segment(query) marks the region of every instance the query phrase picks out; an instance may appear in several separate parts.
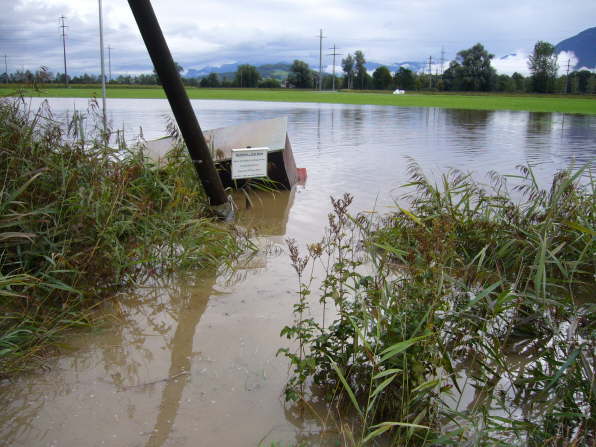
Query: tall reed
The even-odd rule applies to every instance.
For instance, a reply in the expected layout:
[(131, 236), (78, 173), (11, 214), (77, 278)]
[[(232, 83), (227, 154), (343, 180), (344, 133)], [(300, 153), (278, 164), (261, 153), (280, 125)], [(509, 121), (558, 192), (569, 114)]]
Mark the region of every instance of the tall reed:
[(155, 275), (186, 266), (212, 265), (239, 248), (233, 235), (213, 222), (189, 161), (182, 155), (171, 157), (168, 164), (157, 169), (144, 158), (141, 150), (128, 148), (122, 138), (118, 138), (116, 148), (105, 145), (106, 136), (99, 124), (97, 105), (92, 101), (88, 116), (77, 113), (66, 123), (57, 122), (47, 104), (36, 110), (31, 110), (23, 99), (1, 99), (0, 104), (0, 311), (0, 375), (35, 365), (49, 346), (68, 328), (89, 325), (88, 310), (117, 290), (143, 280), (147, 275)]

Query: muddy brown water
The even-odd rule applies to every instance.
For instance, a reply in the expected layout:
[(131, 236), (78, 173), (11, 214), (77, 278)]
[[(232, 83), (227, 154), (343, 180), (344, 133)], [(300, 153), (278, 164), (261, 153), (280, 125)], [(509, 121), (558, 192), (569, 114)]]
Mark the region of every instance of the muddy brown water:
[[(286, 115), (297, 165), (308, 169), (308, 183), (289, 192), (258, 196), (249, 209), (240, 201), (239, 224), (255, 230), (255, 242), (261, 249), (258, 254), (240, 259), (234, 271), (223, 268), (214, 271), (184, 272), (170, 278), (153, 278), (133, 293), (119, 296), (108, 313), (112, 315), (108, 325), (92, 332), (72, 335), (67, 352), (49, 362), (48, 369), (0, 383), (0, 444), (19, 446), (239, 446), (306, 441), (327, 446), (335, 427), (323, 427), (317, 418), (302, 416), (283, 402), (283, 387), (289, 375), (286, 361), (274, 354), (287, 343), (278, 337), (281, 328), (292, 320), (291, 309), (295, 299), (296, 279), (288, 260), (284, 240), (292, 236), (302, 245), (320, 238), (329, 210), (329, 196), (350, 192), (355, 196), (353, 211), (372, 210), (389, 212), (407, 179), (407, 156), (417, 161), (432, 177), (453, 167), (469, 171), (482, 180), (490, 170), (511, 174), (517, 164), (534, 163), (539, 181), (545, 184), (556, 169), (593, 160), (596, 153), (596, 117), (539, 113), (474, 111), (343, 105), (270, 103), (230, 101), (193, 101), (202, 127), (211, 128)], [(110, 120), (132, 140), (142, 126), (144, 138), (163, 136), (168, 108), (166, 100), (109, 100)], [(85, 100), (51, 99), (50, 104), (58, 119), (88, 106)]]

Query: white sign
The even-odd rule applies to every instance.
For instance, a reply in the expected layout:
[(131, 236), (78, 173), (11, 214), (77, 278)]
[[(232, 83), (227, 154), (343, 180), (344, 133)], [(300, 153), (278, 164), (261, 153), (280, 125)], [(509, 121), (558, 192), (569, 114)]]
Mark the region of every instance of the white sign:
[(260, 147), (258, 148), (232, 149), (232, 179), (242, 179), (260, 177), (265, 177), (267, 174), (267, 161), (268, 147)]

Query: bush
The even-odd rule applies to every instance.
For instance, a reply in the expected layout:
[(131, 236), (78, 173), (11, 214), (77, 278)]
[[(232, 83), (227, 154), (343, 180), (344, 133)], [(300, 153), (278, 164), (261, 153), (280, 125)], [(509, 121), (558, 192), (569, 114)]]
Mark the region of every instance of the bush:
[[(454, 170), (442, 178), (440, 187), (432, 184), (415, 164), (411, 164), (411, 207), (377, 220), (365, 215), (349, 216), (350, 195), (332, 201), (333, 209), (325, 237), (301, 256), (293, 241), (289, 241), (291, 261), (299, 276), (299, 296), (294, 308), (296, 320), (281, 333), (295, 342), (296, 350), (282, 349), (295, 371), (286, 389), (286, 397), (310, 408), (315, 389), (323, 389), (332, 408), (340, 408), (337, 424), (350, 444), (363, 445), (384, 434), (389, 445), (590, 445), (594, 438), (593, 416), (596, 403), (593, 395), (595, 338), (593, 294), (596, 244), (594, 226), (596, 213), (595, 186), (589, 167), (556, 173), (550, 190), (539, 189), (530, 167), (520, 167), (520, 175), (505, 177), (493, 174), (490, 190), (474, 182), (469, 175)], [(322, 320), (312, 317), (310, 294), (316, 269), (324, 270), (317, 301), (322, 305)], [(518, 203), (512, 199), (506, 183), (509, 177), (517, 179), (515, 189), (524, 199)], [(470, 391), (475, 399), (463, 408), (460, 403)]]

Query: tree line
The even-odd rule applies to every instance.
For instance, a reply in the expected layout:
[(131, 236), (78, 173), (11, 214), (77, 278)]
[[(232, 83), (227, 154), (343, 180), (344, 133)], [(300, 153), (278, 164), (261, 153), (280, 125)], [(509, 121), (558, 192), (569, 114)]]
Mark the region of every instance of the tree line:
[[(239, 66), (234, 76), (229, 79), (214, 73), (202, 78), (186, 77), (182, 76), (183, 69), (177, 62), (176, 64), (184, 85), (195, 87), (222, 87), (281, 88), (283, 83), (277, 79), (263, 79), (255, 66), (247, 64)], [(42, 67), (34, 72), (28, 70), (11, 73), (4, 73), (0, 75), (0, 84), (5, 83), (37, 85), (50, 84), (65, 84), (65, 77), (63, 72), (54, 74), (48, 71), (46, 67)], [(160, 85), (161, 83), (157, 74), (154, 69), (153, 73), (134, 75), (119, 75), (110, 80), (106, 75), (106, 83), (117, 85)], [(89, 84), (101, 84), (101, 75), (89, 74), (85, 73), (75, 76), (68, 76), (68, 84), (78, 85)]]
[(415, 72), (402, 66), (393, 75), (386, 66), (379, 66), (370, 77), (364, 67), (365, 61), (364, 54), (357, 50), (354, 55), (349, 55), (342, 60), (343, 77), (341, 81), (342, 88), (357, 89), (374, 89), (383, 90), (399, 88), (405, 90), (458, 91), (552, 93), (596, 93), (596, 74), (588, 70), (573, 71), (567, 75), (557, 76), (558, 68), (555, 47), (548, 42), (540, 41), (535, 44), (534, 49), (527, 61), (531, 76), (524, 76), (516, 71), (513, 75), (497, 74), (490, 61), (495, 57), (479, 43), (468, 49), (461, 50), (443, 73), (432, 73), (432, 67), (427, 71)]
[[(467, 49), (461, 50), (443, 73), (432, 73), (432, 66), (426, 71), (415, 72), (403, 66), (392, 74), (387, 66), (378, 66), (371, 75), (367, 72), (365, 54), (359, 49), (341, 60), (342, 76), (333, 76), (325, 73), (320, 81), (318, 71), (312, 70), (306, 62), (296, 59), (291, 65), (286, 79), (262, 78), (256, 66), (245, 64), (239, 66), (233, 76), (226, 78), (214, 72), (202, 78), (190, 78), (182, 76), (183, 68), (177, 64), (183, 83), (188, 86), (210, 88), (278, 88), (285, 87), (307, 89), (317, 88), (322, 81), (322, 89), (328, 90), (334, 87), (338, 89), (375, 90), (386, 90), (398, 88), (403, 90), (504, 92), (531, 93), (564, 93), (577, 94), (596, 93), (596, 74), (588, 70), (582, 70), (559, 76), (555, 47), (548, 42), (538, 41), (528, 59), (529, 77), (516, 72), (511, 75), (497, 74), (490, 61), (495, 57), (479, 43)], [(51, 74), (44, 66), (34, 73), (29, 70), (0, 75), (0, 82), (37, 84), (65, 84), (64, 73)], [(155, 85), (160, 83), (155, 70), (152, 74), (120, 75), (109, 81), (110, 84), (129, 85)], [(68, 78), (69, 84), (95, 84), (101, 82), (101, 77), (97, 75), (84, 74)]]
[[(422, 71), (418, 72), (402, 67), (392, 74), (387, 66), (378, 66), (371, 75), (367, 72), (365, 54), (359, 50), (353, 54), (348, 54), (341, 62), (343, 76), (335, 78), (335, 83), (329, 74), (323, 74), (323, 89), (330, 89), (333, 84), (339, 89), (376, 90), (386, 90), (398, 88), (406, 90), (500, 92), (537, 93), (596, 93), (596, 74), (588, 70), (573, 71), (567, 75), (557, 76), (558, 68), (555, 47), (548, 42), (538, 41), (528, 59), (529, 77), (516, 72), (511, 75), (498, 74), (491, 64), (494, 55), (489, 53), (480, 42), (468, 49), (461, 50), (443, 73)], [(306, 62), (295, 60), (290, 69), (287, 81), (289, 87), (304, 88), (314, 88), (319, 85), (318, 72), (311, 70)]]

